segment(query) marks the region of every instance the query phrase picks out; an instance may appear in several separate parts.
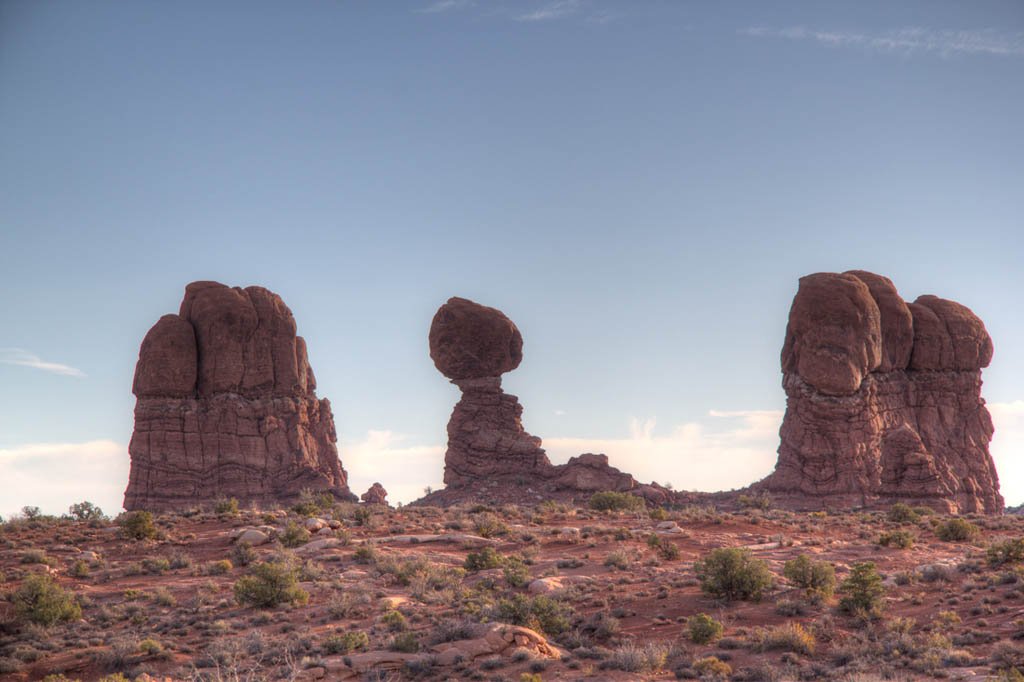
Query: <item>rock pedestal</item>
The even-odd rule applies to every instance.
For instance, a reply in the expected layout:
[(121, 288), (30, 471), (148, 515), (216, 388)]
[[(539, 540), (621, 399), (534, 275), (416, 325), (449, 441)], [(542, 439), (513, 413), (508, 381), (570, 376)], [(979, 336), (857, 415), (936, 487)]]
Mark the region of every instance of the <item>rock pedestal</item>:
[(316, 381), (307, 359), (305, 341), (297, 335), (293, 315), (278, 295), (261, 287), (233, 288), (214, 282), (189, 283), (178, 315), (164, 315), (147, 334), (141, 347), (132, 390), (136, 396), (135, 427), (129, 448), (131, 467), (124, 505), (126, 509), (182, 509), (230, 496), (244, 503), (281, 504), (295, 499), (303, 489), (333, 493), (338, 499), (354, 500), (338, 457), (336, 433), (329, 400), (315, 397)]
[(899, 502), (929, 506), (950, 513), (977, 512), (998, 513), (1003, 507), (996, 470), (987, 448), (994, 429), (981, 395), (981, 369), (991, 361), (992, 344), (982, 322), (965, 306), (932, 296), (922, 296), (906, 305), (888, 278), (854, 270), (845, 274), (820, 273), (802, 278), (792, 306), (782, 356), (787, 408), (780, 432), (779, 456), (774, 473), (751, 488), (772, 493), (788, 506), (808, 509), (880, 506)]

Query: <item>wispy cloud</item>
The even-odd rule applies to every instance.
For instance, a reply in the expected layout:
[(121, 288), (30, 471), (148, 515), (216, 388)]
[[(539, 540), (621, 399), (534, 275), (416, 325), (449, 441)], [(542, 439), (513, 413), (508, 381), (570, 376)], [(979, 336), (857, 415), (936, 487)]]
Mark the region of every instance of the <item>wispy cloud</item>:
[(417, 11), (424, 13), (440, 13), (459, 10), (468, 8), (474, 5), (473, 0), (439, 0)]
[(57, 374), (80, 377), (86, 377), (85, 373), (78, 369), (63, 364), (44, 361), (35, 354), (20, 348), (0, 348), (0, 364), (6, 364), (29, 367)]
[(516, 16), (516, 21), (527, 22), (539, 22), (557, 20), (577, 13), (580, 9), (582, 4), (580, 0), (558, 0), (548, 3), (531, 12)]
[(970, 30), (943, 30), (921, 27), (907, 27), (878, 33), (843, 30), (826, 30), (807, 28), (800, 25), (780, 28), (750, 27), (739, 30), (740, 34), (753, 37), (804, 40), (832, 47), (849, 47), (875, 51), (901, 53), (933, 53), (945, 55), (960, 54), (986, 54), (1000, 56), (1024, 56), (1024, 33), (1004, 33), (992, 29)]
[(0, 449), (0, 479), (3, 483), (0, 498), (0, 514), (7, 518), (26, 506), (39, 506), (44, 513), (58, 514), (66, 513), (71, 504), (87, 500), (96, 504), (109, 514), (115, 514), (120, 511), (128, 478), (129, 458), (126, 445), (107, 440), (98, 440), (79, 443), (30, 443)]

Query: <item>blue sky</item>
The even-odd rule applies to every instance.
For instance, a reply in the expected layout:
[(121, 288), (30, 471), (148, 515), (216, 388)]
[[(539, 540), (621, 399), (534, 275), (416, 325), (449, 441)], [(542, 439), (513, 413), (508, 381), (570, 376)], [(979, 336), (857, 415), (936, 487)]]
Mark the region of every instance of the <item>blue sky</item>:
[(1008, 503), (1024, 503), (1024, 465), (1014, 462), (1024, 440), (1024, 316), (1021, 312), (1024, 196), (1024, 5), (1014, 2), (484, 2), (137, 2), (10, 0), (0, 4), (0, 269), (5, 323), (0, 331), (0, 481), (0, 515), (34, 503), (56, 512), (83, 498), (116, 510), (125, 485), (134, 400), (129, 390), (140, 341), (161, 314), (176, 311), (186, 283), (198, 279), (268, 287), (285, 298), (308, 344), (321, 395), (332, 399), (344, 464), (358, 492), (377, 479), (404, 502), (440, 481), (446, 422), (459, 393), (434, 369), (427, 354), (427, 332), (434, 310), (453, 294), (503, 309), (524, 332), (524, 362), (503, 383), (524, 405), (524, 427), (542, 438), (556, 462), (590, 448), (607, 451), (621, 468), (686, 489), (741, 486), (771, 471), (784, 399), (778, 362), (788, 309), (800, 275), (860, 268), (888, 275), (907, 299), (930, 292), (968, 305), (984, 320), (996, 344), (983, 392), (996, 415), (995, 453)]

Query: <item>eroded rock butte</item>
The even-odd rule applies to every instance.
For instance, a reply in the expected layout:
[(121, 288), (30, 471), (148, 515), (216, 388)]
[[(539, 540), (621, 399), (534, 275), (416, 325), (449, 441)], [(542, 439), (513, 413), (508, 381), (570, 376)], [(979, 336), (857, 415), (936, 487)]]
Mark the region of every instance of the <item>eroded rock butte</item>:
[(354, 501), (338, 457), (336, 433), (329, 400), (316, 398), (316, 384), (302, 337), (297, 336), (294, 316), (279, 296), (262, 287), (231, 288), (216, 282), (202, 281), (188, 284), (178, 315), (164, 315), (149, 331), (142, 342), (132, 390), (136, 396), (135, 425), (129, 449), (132, 465), (124, 502), (125, 509), (181, 509), (224, 497), (234, 497), (243, 503), (282, 504), (296, 498), (303, 489), (330, 493), (339, 499)]
[(963, 305), (933, 296), (923, 296), (907, 305), (888, 278), (862, 271), (819, 273), (802, 277), (791, 310), (781, 359), (787, 402), (775, 472), (751, 488), (770, 493), (785, 506), (810, 509), (878, 506), (899, 502), (924, 505), (946, 512), (1000, 512), (1003, 506), (996, 470), (988, 449), (994, 427), (981, 395), (981, 371), (992, 359), (992, 342), (981, 320)]

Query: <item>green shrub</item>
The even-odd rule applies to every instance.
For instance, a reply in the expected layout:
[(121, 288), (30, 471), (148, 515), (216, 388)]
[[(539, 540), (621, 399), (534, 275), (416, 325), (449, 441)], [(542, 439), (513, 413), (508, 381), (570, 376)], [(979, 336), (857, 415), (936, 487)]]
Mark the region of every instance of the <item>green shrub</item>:
[(534, 597), (530, 597), (520, 594), (515, 594), (511, 600), (503, 599), (498, 602), (497, 610), (498, 620), (505, 623), (527, 627), (552, 636), (560, 634), (569, 629), (569, 619), (572, 609), (563, 603), (542, 595)]
[(760, 601), (764, 594), (772, 586), (772, 576), (765, 561), (754, 559), (749, 549), (739, 548), (721, 548), (713, 550), (706, 558), (694, 562), (694, 570), (703, 590), (711, 596), (728, 600), (745, 600)]
[(625, 570), (630, 566), (631, 562), (629, 554), (623, 550), (616, 550), (609, 553), (606, 557), (604, 563), (606, 567), (619, 569), (620, 570)]
[(920, 520), (920, 515), (906, 504), (902, 503), (896, 503), (890, 507), (888, 514), (888, 521), (901, 524), (917, 524)]
[(959, 518), (954, 518), (944, 522), (940, 522), (935, 526), (934, 531), (937, 537), (941, 540), (947, 542), (965, 542), (973, 540), (980, 533), (980, 528), (974, 524)]
[(833, 566), (830, 562), (824, 561), (816, 562), (812, 560), (805, 554), (800, 554), (797, 558), (786, 562), (783, 569), (783, 575), (793, 585), (804, 589), (810, 594), (816, 594), (828, 599), (833, 595), (836, 584), (836, 580)]
[(89, 566), (87, 562), (81, 559), (77, 559), (70, 569), (70, 575), (77, 578), (87, 578), (90, 574)]
[(885, 588), (873, 562), (855, 562), (850, 573), (840, 586), (840, 591), (845, 593), (839, 603), (840, 610), (853, 614), (859, 613), (876, 614), (880, 613), (884, 604)]
[(49, 575), (41, 574), (29, 574), (24, 580), (21, 585), (9, 598), (13, 605), (16, 616), (19, 620), (44, 626), (50, 626), (62, 621), (76, 620), (81, 617), (81, 607), (72, 594), (55, 584)]
[(914, 546), (915, 539), (915, 535), (911, 532), (907, 530), (892, 530), (882, 533), (879, 537), (877, 541), (879, 545), (887, 547), (893, 547), (901, 549), (908, 549)]
[(234, 566), (246, 566), (254, 562), (257, 558), (257, 554), (250, 543), (246, 541), (241, 541), (236, 544), (229, 553), (229, 558)]
[(676, 544), (662, 538), (656, 534), (652, 533), (647, 538), (647, 543), (650, 548), (654, 550), (661, 559), (670, 561), (677, 560), (681, 557), (681, 552)]
[(161, 557), (150, 557), (143, 559), (142, 564), (146, 572), (150, 574), (163, 575), (166, 571), (170, 569), (170, 562), (167, 558)]
[(364, 542), (358, 547), (353, 554), (353, 559), (358, 563), (372, 565), (376, 563), (379, 557), (379, 553), (376, 544), (372, 542)]
[(814, 654), (816, 647), (816, 642), (813, 634), (804, 629), (800, 623), (788, 622), (782, 625), (769, 629), (757, 628), (751, 637), (754, 647), (757, 651), (778, 650), (794, 652), (810, 656)]
[(649, 518), (654, 521), (665, 521), (668, 517), (667, 513), (664, 508), (658, 507), (649, 511)]
[(122, 514), (117, 521), (123, 535), (128, 538), (135, 539), (152, 539), (157, 537), (157, 529), (153, 521), (153, 517), (151, 513), (147, 511), (136, 511)]
[(22, 564), (41, 564), (52, 565), (55, 561), (47, 556), (44, 550), (40, 549), (29, 549), (23, 553), (20, 560)]
[(325, 638), (323, 645), (324, 651), (329, 654), (338, 654), (343, 655), (348, 654), (358, 649), (362, 649), (368, 646), (369, 639), (366, 633), (359, 631), (350, 631), (342, 635), (334, 634)]
[(697, 644), (706, 644), (714, 642), (721, 638), (724, 630), (723, 625), (709, 616), (703, 613), (699, 613), (690, 617), (687, 621), (687, 632), (690, 639)]
[(298, 515), (309, 518), (318, 515), (320, 511), (320, 507), (311, 490), (306, 489), (301, 491), (298, 500), (290, 509)]
[(234, 595), (238, 604), (244, 606), (254, 606), (258, 608), (273, 608), (283, 603), (306, 604), (310, 595), (298, 586), (298, 577), (296, 568), (283, 562), (262, 562), (250, 569), (249, 574), (238, 579), (234, 585)]
[(98, 520), (104, 518), (103, 510), (89, 501), (84, 501), (79, 503), (74, 504), (69, 507), (69, 515), (78, 521), (85, 521)]
[(464, 564), (464, 568), (469, 571), (477, 571), (491, 569), (500, 567), (503, 562), (503, 556), (490, 546), (486, 546), (476, 553), (469, 553)]
[(474, 532), (481, 537), (487, 538), (491, 538), (508, 534), (509, 530), (507, 525), (493, 514), (485, 513), (477, 516), (474, 520)]
[(646, 508), (646, 502), (641, 498), (631, 494), (612, 491), (602, 491), (594, 493), (590, 498), (588, 505), (591, 509), (602, 511), (642, 510)]
[(394, 636), (389, 644), (389, 650), (407, 653), (414, 653), (418, 651), (420, 647), (417, 637), (414, 632), (404, 632)]
[(988, 562), (991, 566), (996, 567), (1024, 562), (1024, 539), (1009, 539), (1002, 542), (993, 544), (987, 549), (986, 553)]
[(226, 559), (222, 559), (222, 560), (211, 562), (206, 565), (206, 575), (223, 575), (229, 573), (233, 568), (232, 562)]
[(503, 572), (506, 583), (511, 587), (518, 588), (526, 586), (531, 581), (531, 575), (528, 568), (524, 562), (517, 557), (510, 557), (505, 560)]
[(297, 547), (306, 544), (309, 540), (311, 536), (310, 532), (296, 523), (292, 522), (286, 528), (280, 537), (282, 544), (286, 547)]
[(215, 504), (215, 514), (226, 516), (235, 516), (239, 514), (239, 501), (234, 497), (228, 499), (222, 498), (218, 499)]
[(138, 649), (141, 653), (151, 656), (159, 656), (164, 653), (163, 645), (158, 641), (150, 637), (139, 642)]
[(730, 665), (713, 656), (709, 656), (695, 660), (692, 665), (693, 670), (701, 677), (726, 678), (732, 674), (732, 669)]
[(407, 622), (403, 614), (395, 610), (387, 610), (381, 618), (381, 621), (388, 631), (393, 632), (398, 632), (406, 630), (408, 627)]

